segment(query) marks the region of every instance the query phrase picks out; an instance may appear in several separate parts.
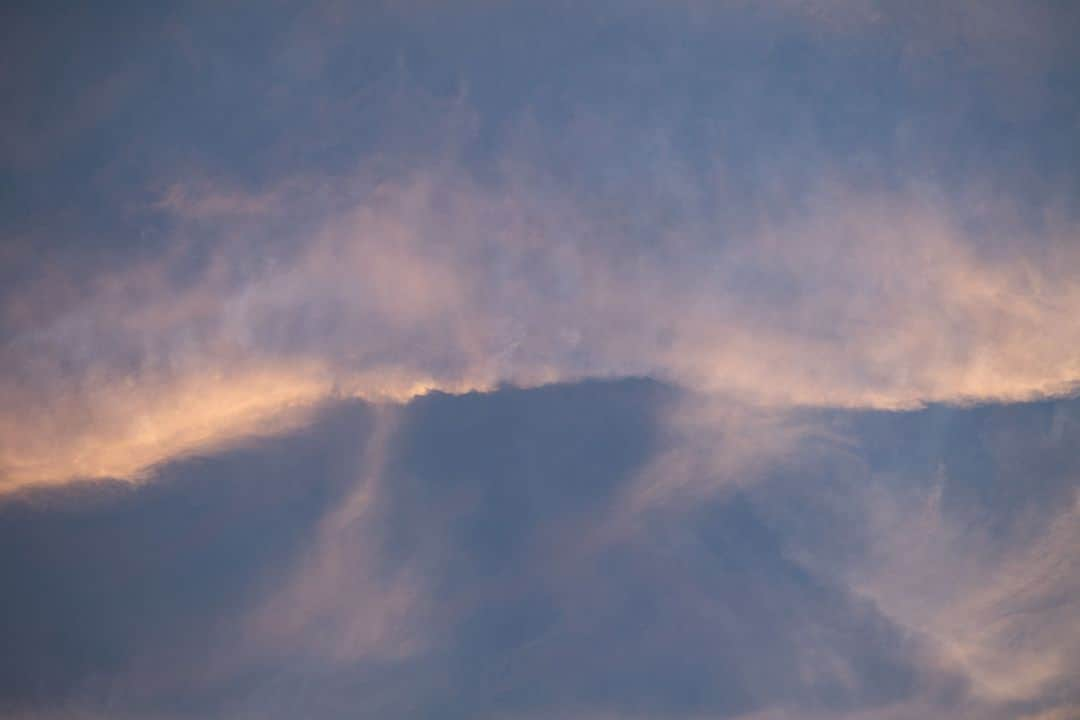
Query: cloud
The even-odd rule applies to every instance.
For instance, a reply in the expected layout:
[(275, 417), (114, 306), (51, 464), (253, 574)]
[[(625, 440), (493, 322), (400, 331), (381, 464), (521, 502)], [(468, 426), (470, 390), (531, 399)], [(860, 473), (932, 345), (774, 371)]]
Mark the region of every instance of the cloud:
[[(964, 525), (949, 517), (940, 505), (945, 479), (918, 497), (922, 505), (913, 507), (888, 496), (870, 504), (873, 517), (871, 560), (858, 574), (854, 585), (874, 600), (892, 617), (935, 638), (948, 659), (972, 679), (973, 693), (991, 703), (1019, 702), (1032, 697), (1062, 695), (1075, 701), (1076, 685), (1070, 681), (1080, 649), (1080, 638), (1075, 630), (1077, 572), (1071, 557), (1077, 540), (1076, 474), (1071, 481), (1072, 491), (1051, 514), (1037, 518), (1025, 534), (1014, 533), (1007, 544), (990, 536), (996, 524)], [(1009, 477), (1011, 483), (1024, 482), (1020, 477)]]
[(44, 489), (5, 498), (0, 506), (1, 565), (12, 580), (1, 604), (0, 635), (8, 651), (0, 664), (0, 712), (8, 717), (37, 710), (73, 717), (93, 716), (174, 717), (179, 710), (162, 706), (158, 698), (180, 678), (194, 695), (230, 667), (230, 650), (245, 642), (240, 621), (257, 599), (299, 563), (321, 518), (349, 492), (362, 449), (358, 444), (373, 427), (370, 408), (353, 403), (322, 409), (309, 426), (264, 443), (154, 470), (155, 483), (133, 486), (115, 481)]
[(940, 665), (969, 679), (969, 693), (957, 711), (960, 717), (1019, 717), (1070, 713), (1078, 693), (1073, 677), (1077, 655), (1075, 567), (1070, 558), (1075, 541), (1078, 466), (1074, 459), (1076, 400), (962, 410), (936, 407), (914, 413), (854, 413), (844, 417), (826, 413), (822, 419), (838, 438), (814, 454), (799, 453), (802, 464), (786, 478), (776, 473), (749, 492), (770, 508), (769, 517), (788, 539), (804, 566), (840, 579), (861, 597), (871, 598), (884, 614), (935, 646)]
[[(288, 407), (311, 405), (333, 394), (402, 399), (430, 389), (457, 391), (595, 377), (648, 375), (755, 403), (779, 406), (910, 407), (927, 402), (1015, 401), (1072, 392), (1080, 373), (1072, 348), (1080, 341), (1077, 230), (1069, 224), (1040, 229), (1018, 223), (1002, 226), (1010, 245), (1000, 246), (965, 227), (974, 219), (942, 198), (855, 190), (835, 183), (791, 204), (795, 210), (738, 212), (718, 196), (716, 212), (654, 226), (648, 218), (627, 228), (587, 198), (573, 198), (541, 179), (511, 175), (491, 188), (453, 167), (380, 184), (359, 180), (329, 199), (322, 188), (292, 194), (285, 212), (315, 219), (275, 241), (278, 212), (230, 226), (228, 217), (182, 214), (189, 232), (211, 230), (228, 238), (201, 268), (178, 273), (170, 256), (101, 275), (67, 307), (29, 313), (36, 321), (7, 344), (3, 460), (6, 486), (105, 476), (130, 477), (154, 463), (272, 426), (270, 418)], [(988, 224), (1008, 211), (989, 207), (974, 218)], [(326, 216), (305, 208), (338, 206)]]
[(416, 625), (416, 618), (425, 611), (423, 575), (408, 567), (383, 571), (376, 513), (381, 509), (383, 496), (392, 490), (386, 486), (393, 438), (401, 421), (401, 409), (393, 405), (374, 408), (373, 427), (348, 495), (320, 523), (318, 536), (296, 571), (287, 576), (247, 621), (252, 635), (260, 639), (257, 650), (344, 664), (361, 661), (391, 663), (424, 652), (427, 639)]
[(179, 3), (141, 15), (6, 13), (0, 83), (17, 102), (3, 129), (0, 206), (0, 575), (11, 580), (0, 605), (0, 715), (64, 718), (485, 717), (1056, 720), (1077, 714), (1077, 518), (1080, 265), (1076, 161), (1075, 12), (1045, 4), (991, 0), (977, 5), (796, 0), (754, 3), (389, 3), (300, 7)]
[[(1066, 14), (1008, 2), (927, 10), (896, 4), (784, 2), (764, 6), (637, 3), (594, 13), (478, 3), (448, 8), (372, 3), (352, 12), (330, 4), (297, 14), (255, 13), (239, 5), (226, 22), (187, 5), (170, 19), (140, 18), (148, 33), (118, 57), (92, 42), (79, 69), (91, 89), (137, 65), (140, 69), (71, 140), (81, 150), (70, 163), (30, 163), (0, 227), (6, 270), (0, 302), (0, 490), (98, 477), (134, 478), (156, 463), (197, 453), (303, 421), (305, 409), (335, 395), (404, 400), (431, 389), (455, 392), (595, 377), (646, 376), (767, 406), (914, 407), (927, 402), (1016, 401), (1075, 391), (1079, 267), (1073, 171), (1061, 161), (1073, 135), (1074, 94), (1053, 80), (1070, 58)], [(45, 87), (58, 66), (36, 55), (16, 81), (30, 117), (57, 115), (57, 109), (25, 88)], [(474, 32), (481, 14), (500, 42), (479, 43)], [(28, 15), (20, 35), (50, 37), (40, 20)], [(223, 22), (246, 42), (227, 42), (214, 30)], [(129, 117), (125, 131), (107, 132), (105, 118)], [(1018, 100), (1015, 85), (1040, 89)], [(1019, 57), (1023, 82), (1010, 84)], [(559, 40), (537, 47), (537, 34)]]
[[(8, 499), (0, 509), (0, 533), (32, 544), (5, 543), (4, 573), (19, 580), (0, 628), (16, 651), (4, 668), (6, 710), (160, 717), (415, 717), (435, 710), (448, 717), (616, 717), (1006, 718), (1067, 713), (1076, 700), (1074, 615), (1075, 468), (1066, 470), (1064, 485), (1025, 486), (1013, 472), (1009, 457), (1027, 462), (1072, 446), (1075, 414), (1075, 401), (1016, 407), (883, 412), (815, 410), (798, 419), (799, 440), (772, 454), (762, 446), (736, 486), (692, 467), (679, 487), (698, 484), (691, 503), (669, 494), (611, 533), (608, 526), (662, 458), (682, 442), (665, 419), (687, 394), (646, 380), (420, 397), (404, 406), (375, 407), (342, 400), (305, 429), (254, 446), (170, 465), (145, 485), (51, 489)], [(991, 430), (1032, 428), (1001, 457)], [(1000, 503), (994, 472), (1021, 502)], [(985, 460), (993, 474), (973, 471)]]

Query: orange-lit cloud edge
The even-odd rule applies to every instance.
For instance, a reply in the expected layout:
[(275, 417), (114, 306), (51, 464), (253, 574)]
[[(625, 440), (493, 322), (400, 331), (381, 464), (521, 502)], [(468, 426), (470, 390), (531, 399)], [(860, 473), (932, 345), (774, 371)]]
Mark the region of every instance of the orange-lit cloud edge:
[(248, 269), (268, 249), (262, 238), (305, 198), (295, 181), (259, 197), (211, 187), (169, 190), (164, 206), (193, 234), (211, 225), (228, 239), (205, 271), (181, 284), (169, 278), (177, 252), (105, 273), (65, 306), (53, 307), (49, 284), (43, 281), (3, 309), (16, 338), (5, 349), (4, 409), (0, 413), (0, 491), (96, 478), (138, 479), (162, 462), (298, 426), (325, 400), (344, 397), (399, 403), (434, 389), (453, 393), (599, 377), (648, 376), (752, 406), (907, 409), (930, 403), (1014, 402), (1070, 394), (1080, 381), (1080, 231), (1049, 213), (1037, 232), (1008, 221), (1010, 208), (998, 208), (1007, 242), (994, 243), (965, 231), (959, 207), (918, 189), (898, 195), (824, 182), (802, 212), (780, 218), (761, 213), (738, 234), (720, 238), (710, 229), (725, 218), (697, 217), (655, 231), (648, 245), (624, 235), (602, 214), (548, 185), (517, 177), (498, 191), (477, 185), (460, 171), (417, 172), (397, 182), (380, 184), (298, 231), (279, 260)]

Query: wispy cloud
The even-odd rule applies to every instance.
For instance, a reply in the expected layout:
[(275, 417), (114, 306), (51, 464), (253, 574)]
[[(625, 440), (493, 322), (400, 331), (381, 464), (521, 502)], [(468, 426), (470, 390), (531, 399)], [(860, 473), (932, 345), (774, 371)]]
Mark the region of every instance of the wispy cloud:
[[(1053, 83), (1070, 56), (1067, 13), (1011, 1), (920, 10), (903, 3), (787, 2), (632, 4), (594, 13), (467, 3), (453, 9), (419, 3), (346, 9), (330, 3), (288, 18), (237, 11), (231, 22), (265, 29), (237, 47), (208, 32), (198, 8), (150, 23), (138, 78), (105, 103), (140, 131), (113, 138), (92, 122), (107, 167), (39, 163), (19, 188), (56, 188), (18, 194), (6, 245), (0, 357), (0, 489), (107, 476), (134, 477), (153, 464), (273, 429), (276, 416), (336, 395), (402, 400), (431, 389), (458, 391), (593, 377), (650, 375), (691, 388), (768, 406), (914, 407), (926, 402), (1010, 401), (1068, 394), (1076, 389), (1080, 265), (1072, 179), (1057, 147), (1070, 136), (1071, 94)], [(92, 89), (133, 64), (127, 56), (80, 66)], [(481, 15), (513, 39), (488, 47), (469, 34)], [(560, 38), (560, 44), (527, 50), (525, 27)], [(33, 96), (20, 76), (28, 113), (51, 116), (49, 100)], [(592, 39), (607, 24), (633, 41), (600, 46)], [(45, 79), (57, 68), (39, 57), (33, 67)], [(229, 124), (215, 114), (222, 106), (234, 109)], [(31, 19), (22, 35), (45, 32)], [(770, 42), (747, 42), (767, 29)]]
[[(1080, 343), (1080, 259), (1074, 226), (1015, 224), (994, 232), (1010, 236), (1006, 251), (967, 226), (1009, 217), (1009, 208), (985, 207), (973, 215), (939, 197), (875, 192), (831, 184), (782, 213), (726, 208), (718, 187), (697, 188), (717, 195), (720, 211), (657, 226), (647, 222), (627, 228), (586, 199), (566, 195), (547, 182), (514, 176), (492, 189), (453, 169), (418, 174), (334, 201), (320, 189), (282, 201), (305, 221), (282, 241), (270, 200), (244, 203), (241, 221), (204, 210), (235, 205), (204, 193), (197, 208), (170, 203), (191, 232), (212, 231), (231, 239), (199, 271), (178, 273), (170, 257), (103, 274), (69, 306), (17, 334), (4, 350), (7, 378), (3, 463), (7, 486), (98, 476), (130, 476), (150, 464), (264, 427), (277, 410), (315, 403), (333, 394), (402, 400), (423, 391), (483, 389), (505, 382), (526, 385), (592, 376), (653, 375), (691, 388), (776, 406), (911, 407), (927, 402), (1014, 401), (1069, 393), (1080, 377), (1080, 361), (1070, 349)], [(329, 205), (339, 208), (327, 215), (307, 209)]]
[[(34, 620), (13, 634), (49, 696), (39, 707), (144, 709), (153, 718), (165, 698), (182, 697), (223, 717), (416, 716), (431, 708), (497, 716), (855, 718), (863, 719), (1067, 717), (1076, 697), (1075, 568), (1068, 557), (1076, 539), (1075, 461), (1067, 461), (1058, 480), (1024, 485), (1022, 472), (1046, 455), (1067, 454), (1075, 441), (1075, 400), (1026, 406), (898, 412), (817, 410), (800, 414), (796, 441), (751, 450), (753, 465), (687, 468), (663, 459), (685, 442), (691, 455), (705, 451), (708, 414), (673, 434), (668, 417), (686, 394), (648, 382), (588, 383), (458, 396), (436, 395), (382, 408), (342, 401), (306, 429), (249, 449), (171, 465), (147, 485), (90, 504), (8, 501), (0, 510), (0, 532), (16, 533), (30, 522), (41, 531), (28, 537), (41, 565), (20, 567), (12, 544), (3, 562), (25, 580), (12, 602)], [(50, 627), (75, 628), (110, 664), (60, 653)], [(634, 504), (657, 469), (668, 473), (676, 489)], [(86, 608), (70, 618), (48, 600), (59, 586)], [(95, 602), (99, 588), (79, 582), (87, 567), (109, 579), (107, 603)], [(746, 445), (730, 424), (713, 437), (719, 448)], [(111, 633), (119, 618), (132, 618), (133, 632)], [(18, 701), (35, 700), (32, 688), (10, 694)], [(1016, 438), (1003, 454), (996, 432)], [(145, 616), (133, 610), (152, 599)]]

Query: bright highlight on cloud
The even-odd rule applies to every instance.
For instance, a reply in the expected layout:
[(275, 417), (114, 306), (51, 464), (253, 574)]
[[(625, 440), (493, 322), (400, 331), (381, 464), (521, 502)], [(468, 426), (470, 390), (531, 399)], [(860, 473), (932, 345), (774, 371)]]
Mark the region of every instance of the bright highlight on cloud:
[[(629, 228), (583, 200), (514, 177), (490, 189), (454, 171), (414, 175), (332, 203), (319, 190), (260, 200), (254, 213), (208, 196), (178, 208), (183, 233), (212, 233), (229, 238), (202, 268), (177, 282), (170, 257), (103, 274), (71, 304), (9, 342), (3, 462), (8, 487), (84, 477), (131, 477), (154, 463), (273, 427), (278, 414), (340, 395), (401, 400), (431, 389), (451, 392), (596, 377), (653, 376), (690, 388), (773, 406), (914, 407), (927, 402), (1017, 401), (1071, 392), (1080, 376), (1080, 282), (1080, 245), (1075, 227), (994, 226), (1003, 209), (991, 208), (971, 217), (946, 202), (833, 187), (816, 191), (792, 210), (743, 212), (727, 205), (719, 188), (696, 189), (716, 196), (716, 211), (655, 226), (647, 221)], [(268, 240), (290, 212), (313, 218), (282, 239)], [(965, 224), (988, 224), (998, 236), (983, 237)], [(324, 216), (308, 208), (315, 204), (342, 206)]]
[[(910, 408), (929, 402), (1016, 401), (1071, 393), (1080, 379), (1080, 241), (1066, 168), (1038, 173), (1033, 163), (1053, 164), (1033, 138), (1071, 135), (1041, 111), (1066, 102), (1051, 82), (1071, 52), (1050, 12), (1001, 3), (940, 13), (936, 24), (904, 8), (855, 3), (782, 3), (709, 8), (693, 3), (612, 11), (607, 22), (636, 40), (606, 54), (583, 30), (604, 19), (556, 8), (531, 20), (562, 43), (552, 50), (497, 46), (474, 53), (464, 21), (481, 10), (469, 4), (458, 13), (411, 6), (303, 13), (281, 38), (203, 50), (227, 69), (219, 87), (203, 77), (194, 17), (165, 27), (143, 66), (102, 65), (97, 117), (152, 112), (161, 92), (144, 78), (151, 59), (191, 79), (186, 91), (210, 110), (236, 94), (262, 110), (233, 109), (247, 132), (207, 120), (197, 129), (151, 114), (132, 138), (149, 158), (193, 141), (200, 152), (149, 167), (114, 158), (102, 176), (107, 212), (57, 212), (45, 223), (49, 199), (27, 192), (23, 216), (45, 206), (36, 222), (10, 223), (12, 282), (3, 297), (0, 487), (9, 488), (95, 477), (134, 477), (156, 463), (274, 429), (279, 417), (338, 395), (401, 400), (434, 388), (451, 392), (596, 377), (646, 376), (763, 405)], [(359, 74), (348, 32), (418, 36), (445, 54), (444, 64), (399, 60)], [(533, 10), (512, 5), (488, 16), (514, 38)], [(245, 52), (273, 65), (274, 86), (250, 68)], [(966, 48), (961, 61), (941, 72), (940, 57), (957, 44)], [(982, 127), (973, 112), (1013, 125)], [(65, 180), (43, 155), (41, 172)], [(773, 44), (750, 41), (766, 27)], [(125, 146), (102, 142), (118, 159)], [(1017, 88), (1046, 83), (1041, 94)]]

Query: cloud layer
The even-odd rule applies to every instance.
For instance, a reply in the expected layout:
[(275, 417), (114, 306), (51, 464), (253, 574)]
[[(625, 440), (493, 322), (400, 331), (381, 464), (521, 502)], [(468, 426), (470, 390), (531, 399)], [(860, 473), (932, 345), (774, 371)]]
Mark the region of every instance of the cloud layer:
[(849, 0), (531, 2), (213, 2), (177, 0), (166, 5), (3, 8), (0, 18), (0, 380), (0, 716), (37, 719), (646, 718), (773, 720), (1067, 720), (1080, 714), (1077, 545), (1080, 509), (1080, 143), (1080, 14), (1066, 3), (1004, 0), (944, 3)]
[(321, 192), (263, 201), (285, 209), (254, 213), (223, 196), (203, 195), (181, 206), (189, 232), (219, 232), (229, 238), (200, 268), (175, 281), (169, 258), (98, 276), (72, 305), (16, 335), (6, 348), (4, 470), (7, 486), (99, 476), (129, 477), (155, 462), (265, 426), (291, 407), (308, 406), (334, 394), (399, 400), (433, 388), (452, 391), (619, 375), (660, 377), (688, 387), (775, 406), (913, 407), (925, 402), (1016, 401), (1070, 392), (1076, 387), (1080, 261), (1075, 227), (1054, 227), (1032, 237), (1028, 227), (1007, 228), (1008, 250), (998, 250), (965, 227), (959, 212), (940, 201), (882, 196), (839, 187), (816, 192), (782, 217), (715, 214), (672, 221), (641, 242), (600, 211), (539, 183), (524, 185), (512, 178), (489, 190), (453, 170), (379, 185), (274, 243), (279, 213), (309, 215), (306, 204), (326, 201)]
[[(710, 468), (709, 456), (727, 456), (746, 444), (735, 423), (711, 434), (672, 428), (666, 417), (695, 398), (652, 382), (626, 381), (420, 398), (401, 408), (342, 401), (324, 410), (307, 429), (250, 448), (170, 465), (144, 486), (72, 486), (9, 498), (0, 509), (4, 572), (19, 590), (5, 596), (3, 710), (8, 716), (61, 717), (507, 717), (968, 718), (1069, 717), (1080, 697), (1075, 680), (1077, 658), (1075, 545), (1078, 412), (1075, 400), (969, 411), (934, 408), (915, 412), (809, 411), (780, 446), (755, 451), (756, 466)], [(683, 491), (640, 503), (640, 489), (674, 453), (703, 460), (684, 473), (667, 461), (663, 477)], [(1025, 483), (1026, 469), (1051, 455), (1057, 472)]]
[[(592, 14), (513, 3), (499, 10), (466, 4), (454, 12), (414, 4), (253, 16), (243, 5), (213, 23), (198, 5), (181, 5), (169, 22), (147, 15), (126, 54), (87, 44), (86, 89), (96, 110), (67, 130), (12, 128), (27, 146), (82, 148), (65, 164), (43, 150), (15, 163), (30, 179), (5, 211), (6, 288), (2, 296), (0, 482), (5, 489), (91, 477), (136, 477), (155, 463), (291, 425), (327, 396), (404, 399), (433, 388), (452, 392), (592, 377), (646, 375), (755, 403), (785, 406), (913, 407), (926, 402), (1013, 401), (1064, 394), (1076, 389), (1080, 260), (1069, 125), (1080, 105), (1072, 89), (1056, 82), (1074, 50), (1058, 36), (1072, 16), (1005, 3), (938, 10), (934, 24), (899, 6), (840, 2), (724, 6), (635, 4)], [(39, 115), (57, 111), (19, 82), (12, 86)], [(494, 44), (475, 44), (479, 17), (503, 31)], [(55, 69), (44, 57), (28, 55), (26, 72), (46, 80)], [(64, 32), (27, 13), (23, 34)], [(525, 42), (529, 26), (558, 39), (551, 47)], [(257, 28), (233, 44), (210, 29)], [(957, 48), (961, 61), (941, 68), (941, 54)], [(127, 134), (106, 131), (128, 116)]]

